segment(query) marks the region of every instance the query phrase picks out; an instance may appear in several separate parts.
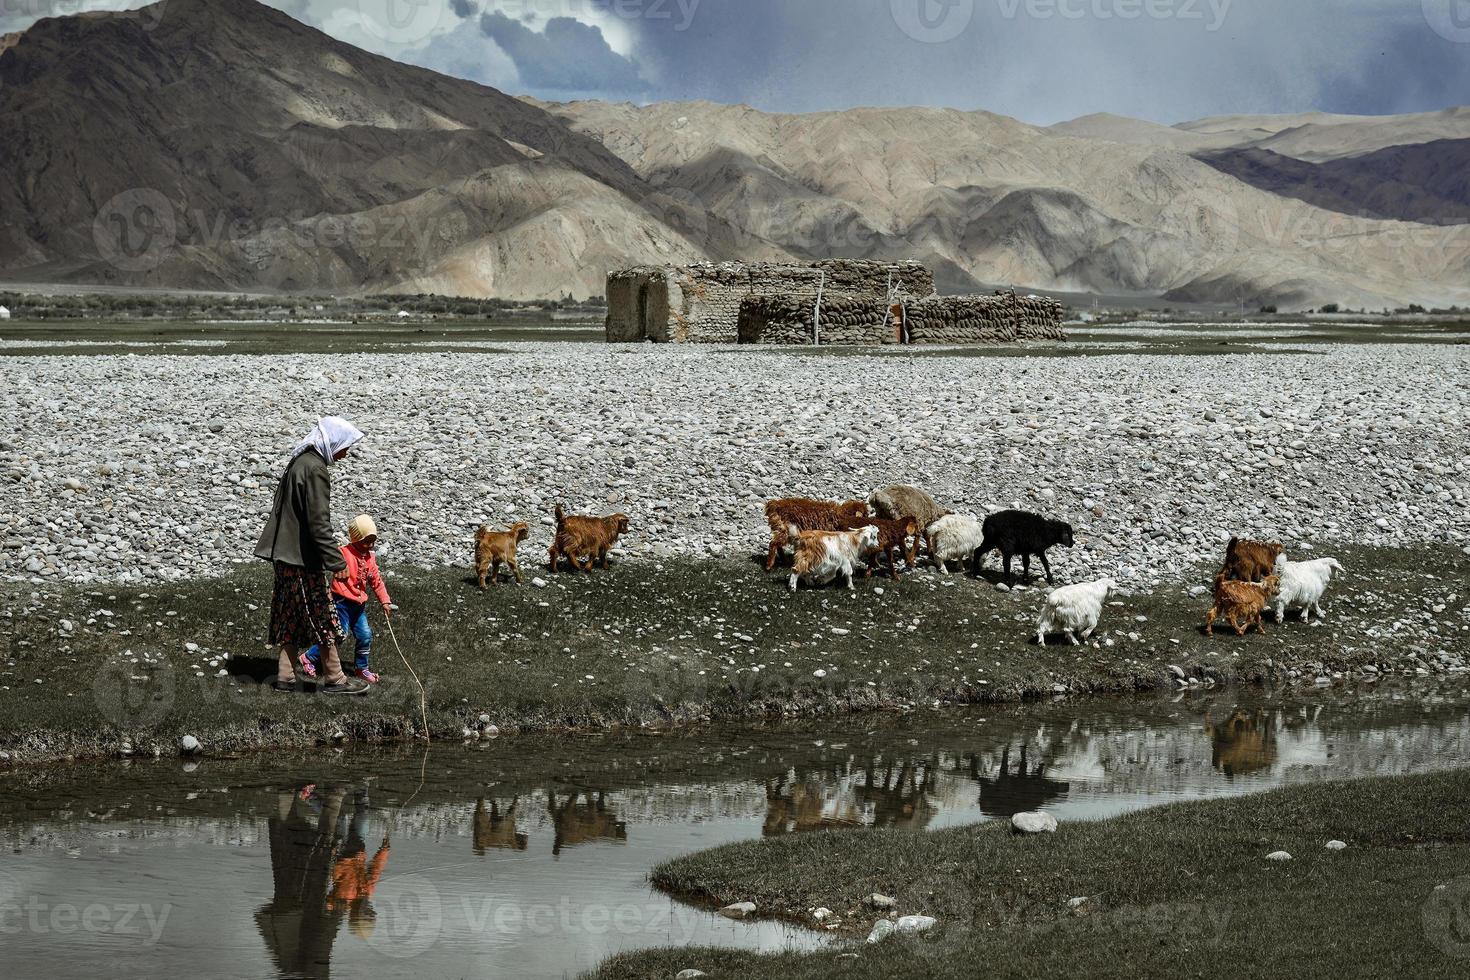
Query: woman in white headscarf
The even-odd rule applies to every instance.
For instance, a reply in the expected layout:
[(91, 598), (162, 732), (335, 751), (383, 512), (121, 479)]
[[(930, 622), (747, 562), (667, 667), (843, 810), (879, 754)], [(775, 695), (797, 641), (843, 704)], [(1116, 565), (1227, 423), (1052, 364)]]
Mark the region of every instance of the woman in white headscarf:
[(336, 646), (340, 631), (329, 590), (329, 577), (346, 569), (336, 542), (330, 514), (330, 467), (348, 456), (349, 450), (364, 438), (362, 433), (341, 417), (324, 418), (296, 447), (276, 492), (270, 516), (257, 544), (256, 557), (273, 563), (275, 572), (269, 642), (279, 647), (277, 691), (296, 691), (295, 663), (299, 652), (316, 645), (321, 648), (320, 691), (330, 694), (363, 695), (371, 686), (344, 674)]

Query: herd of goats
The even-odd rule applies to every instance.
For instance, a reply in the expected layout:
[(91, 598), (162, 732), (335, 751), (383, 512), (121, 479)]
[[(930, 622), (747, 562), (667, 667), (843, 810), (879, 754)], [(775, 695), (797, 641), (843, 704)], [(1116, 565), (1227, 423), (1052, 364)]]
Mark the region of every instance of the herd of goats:
[[(1056, 583), (1046, 554), (1052, 547), (1075, 545), (1070, 524), (1019, 510), (1005, 510), (981, 520), (944, 509), (925, 491), (903, 485), (876, 491), (868, 500), (836, 502), (797, 498), (770, 501), (764, 509), (771, 535), (765, 566), (768, 573), (784, 560), (791, 562), (789, 589), (825, 586), (841, 578), (849, 590), (859, 567), (870, 577), (886, 560), (889, 574), (897, 580), (901, 563), (917, 569), (921, 543), (934, 567), (947, 574), (952, 563), (968, 563), (971, 575), (980, 578), (985, 556), (999, 551), (1006, 585), (1012, 584), (1013, 558), (1020, 556), (1025, 580), (1031, 579), (1031, 557), (1039, 557), (1049, 586)], [(1251, 627), (1264, 634), (1263, 612), (1274, 606), (1278, 623), (1284, 621), (1289, 609), (1301, 610), (1304, 621), (1324, 617), (1321, 602), (1334, 576), (1343, 572), (1343, 566), (1331, 557), (1305, 562), (1289, 562), (1280, 544), (1232, 538), (1214, 585), (1214, 603), (1206, 618), (1206, 633), (1213, 637), (1216, 621), (1225, 621), (1242, 637)], [(609, 553), (630, 527), (627, 514), (593, 517), (569, 515), (556, 507), (556, 532), (548, 555), (552, 573), (560, 572), (564, 560), (574, 572), (609, 568)], [(1049, 635), (1060, 635), (1076, 646), (1090, 639), (1098, 627), (1106, 600), (1118, 587), (1114, 579), (1058, 587), (1046, 597), (1037, 628), (1037, 642), (1044, 645)], [(500, 532), (483, 526), (476, 535), (475, 565), (481, 590), (498, 581), (502, 564), (522, 583), (517, 547), (531, 536), (529, 526), (522, 523)]]

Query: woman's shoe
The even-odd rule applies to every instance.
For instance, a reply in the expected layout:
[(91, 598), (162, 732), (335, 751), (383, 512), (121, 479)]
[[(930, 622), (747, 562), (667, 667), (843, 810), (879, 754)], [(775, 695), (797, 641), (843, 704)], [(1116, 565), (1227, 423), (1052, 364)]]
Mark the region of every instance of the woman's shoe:
[(272, 683), (273, 690), (277, 693), (295, 693), (297, 690), (297, 685), (295, 681), (283, 681), (278, 679)]
[(323, 684), (318, 689), (320, 693), (329, 695), (350, 696), (365, 696), (371, 689), (371, 685), (361, 679), (344, 676), (341, 682), (333, 684)]

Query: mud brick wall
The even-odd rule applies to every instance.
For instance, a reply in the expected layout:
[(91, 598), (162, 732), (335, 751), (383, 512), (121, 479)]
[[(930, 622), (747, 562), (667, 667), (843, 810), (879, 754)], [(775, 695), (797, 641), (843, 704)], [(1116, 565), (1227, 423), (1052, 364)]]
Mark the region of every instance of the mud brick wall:
[[(815, 297), (799, 297), (787, 295), (748, 296), (740, 307), (739, 343), (746, 344), (789, 345), (811, 345), (814, 337)], [(820, 323), (820, 343), (824, 345), (873, 345), (896, 342), (896, 335), (884, 300), (865, 297), (823, 295)]]
[(992, 296), (940, 297), (908, 302), (906, 308), (909, 342), (916, 344), (954, 345), (1066, 339), (1062, 326), (1066, 308), (1060, 302), (1042, 297), (1018, 296), (1009, 292), (999, 292)]
[(883, 300), (890, 288), (912, 298), (931, 296), (934, 290), (933, 274), (917, 262), (884, 263), (864, 260), (837, 259), (801, 265), (776, 263), (708, 263), (683, 267), (642, 267), (611, 273), (607, 282), (607, 341), (614, 343), (644, 342), (737, 343), (742, 302), (752, 295), (785, 296), (814, 305), (817, 293), (860, 296)]

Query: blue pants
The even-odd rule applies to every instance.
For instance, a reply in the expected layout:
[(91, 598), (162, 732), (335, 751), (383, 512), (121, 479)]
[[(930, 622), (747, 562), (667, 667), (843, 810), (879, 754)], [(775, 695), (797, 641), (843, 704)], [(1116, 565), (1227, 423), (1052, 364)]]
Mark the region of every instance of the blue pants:
[[(354, 637), (356, 642), (355, 661), (355, 670), (360, 673), (368, 668), (373, 635), (367, 616), (366, 605), (353, 602), (338, 596), (334, 596), (336, 609), (340, 625), (344, 631)], [(320, 666), (320, 654), (319, 647), (313, 646), (306, 655), (313, 664)]]

